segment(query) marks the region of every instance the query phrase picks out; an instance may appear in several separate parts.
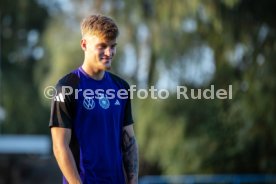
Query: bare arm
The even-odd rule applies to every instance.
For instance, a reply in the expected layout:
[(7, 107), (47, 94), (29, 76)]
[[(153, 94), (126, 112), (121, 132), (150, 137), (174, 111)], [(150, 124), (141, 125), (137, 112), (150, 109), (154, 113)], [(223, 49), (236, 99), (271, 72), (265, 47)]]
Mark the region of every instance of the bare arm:
[(123, 155), (123, 160), (124, 166), (126, 173), (128, 184), (137, 184), (138, 182), (138, 164), (139, 166), (138, 157), (138, 148), (135, 137), (133, 127), (133, 125), (128, 125), (123, 128), (123, 141), (122, 145)]
[(71, 184), (80, 184), (82, 183), (79, 175), (77, 169), (72, 153), (69, 146), (70, 141), (71, 137), (71, 129), (62, 128), (56, 127), (52, 127), (51, 130), (52, 137), (53, 143), (53, 151), (56, 159), (61, 170), (67, 181)]

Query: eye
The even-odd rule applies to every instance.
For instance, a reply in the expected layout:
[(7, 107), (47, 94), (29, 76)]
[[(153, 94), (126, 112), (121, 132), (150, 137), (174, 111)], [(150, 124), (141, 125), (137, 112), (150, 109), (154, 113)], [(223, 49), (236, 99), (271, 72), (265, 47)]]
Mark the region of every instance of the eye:
[(105, 49), (107, 46), (104, 44), (100, 44), (96, 46), (98, 47), (96, 48), (101, 49)]
[(115, 49), (116, 48), (116, 44), (110, 46), (112, 47), (110, 48)]

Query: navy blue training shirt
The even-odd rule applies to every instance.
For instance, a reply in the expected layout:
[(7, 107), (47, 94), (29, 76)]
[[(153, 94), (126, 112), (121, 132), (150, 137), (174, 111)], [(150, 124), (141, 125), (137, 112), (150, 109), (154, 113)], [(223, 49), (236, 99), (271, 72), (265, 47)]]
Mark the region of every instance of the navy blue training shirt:
[[(122, 153), (122, 128), (133, 123), (130, 98), (128, 90), (129, 86), (127, 82), (115, 75), (106, 71), (102, 80), (95, 80), (88, 76), (81, 67), (62, 78), (56, 86), (57, 93), (52, 103), (49, 127), (57, 127), (68, 128), (72, 130), (70, 145), (80, 176), (84, 184), (121, 184), (125, 183), (125, 179), (123, 170)], [(63, 183), (68, 183), (64, 177), (63, 178)]]

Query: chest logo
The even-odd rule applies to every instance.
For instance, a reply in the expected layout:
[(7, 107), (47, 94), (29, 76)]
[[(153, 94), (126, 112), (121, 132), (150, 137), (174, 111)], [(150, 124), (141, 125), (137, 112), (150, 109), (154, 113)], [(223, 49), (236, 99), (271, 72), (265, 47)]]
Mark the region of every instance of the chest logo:
[(108, 99), (109, 98), (104, 97), (106, 96), (101, 96), (99, 99), (99, 103), (102, 108), (104, 109), (108, 109), (110, 105), (110, 103)]
[(83, 101), (83, 105), (87, 110), (91, 110), (95, 107), (95, 103), (93, 99), (94, 98), (85, 98)]
[(120, 103), (118, 99), (115, 100), (117, 101), (113, 104), (117, 106), (121, 104)]

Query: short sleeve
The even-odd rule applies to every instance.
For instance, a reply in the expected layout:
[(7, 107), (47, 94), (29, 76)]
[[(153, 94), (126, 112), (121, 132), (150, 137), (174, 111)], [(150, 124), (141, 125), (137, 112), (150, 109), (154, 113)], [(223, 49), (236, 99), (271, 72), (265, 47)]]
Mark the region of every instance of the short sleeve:
[(73, 111), (75, 104), (74, 99), (72, 99), (72, 95), (65, 95), (61, 88), (65, 87), (68, 88), (68, 86), (63, 85), (60, 83), (59, 82), (56, 86), (56, 96), (52, 99), (51, 110), (49, 125), (49, 127), (57, 127), (68, 128), (72, 128), (72, 124), (74, 113), (74, 109)]
[(127, 126), (132, 124), (134, 123), (132, 115), (131, 101), (130, 96), (130, 92), (129, 90), (130, 88), (128, 84), (126, 84), (126, 85), (128, 92), (128, 96), (124, 111), (124, 117), (123, 126)]
[(49, 127), (54, 127), (71, 128), (74, 120), (76, 107), (76, 101), (74, 92), (76, 87), (77, 87), (79, 79), (76, 75), (71, 73), (67, 75), (60, 80), (59, 81), (56, 86), (56, 94), (54, 98), (52, 99), (51, 110), (50, 116)]

